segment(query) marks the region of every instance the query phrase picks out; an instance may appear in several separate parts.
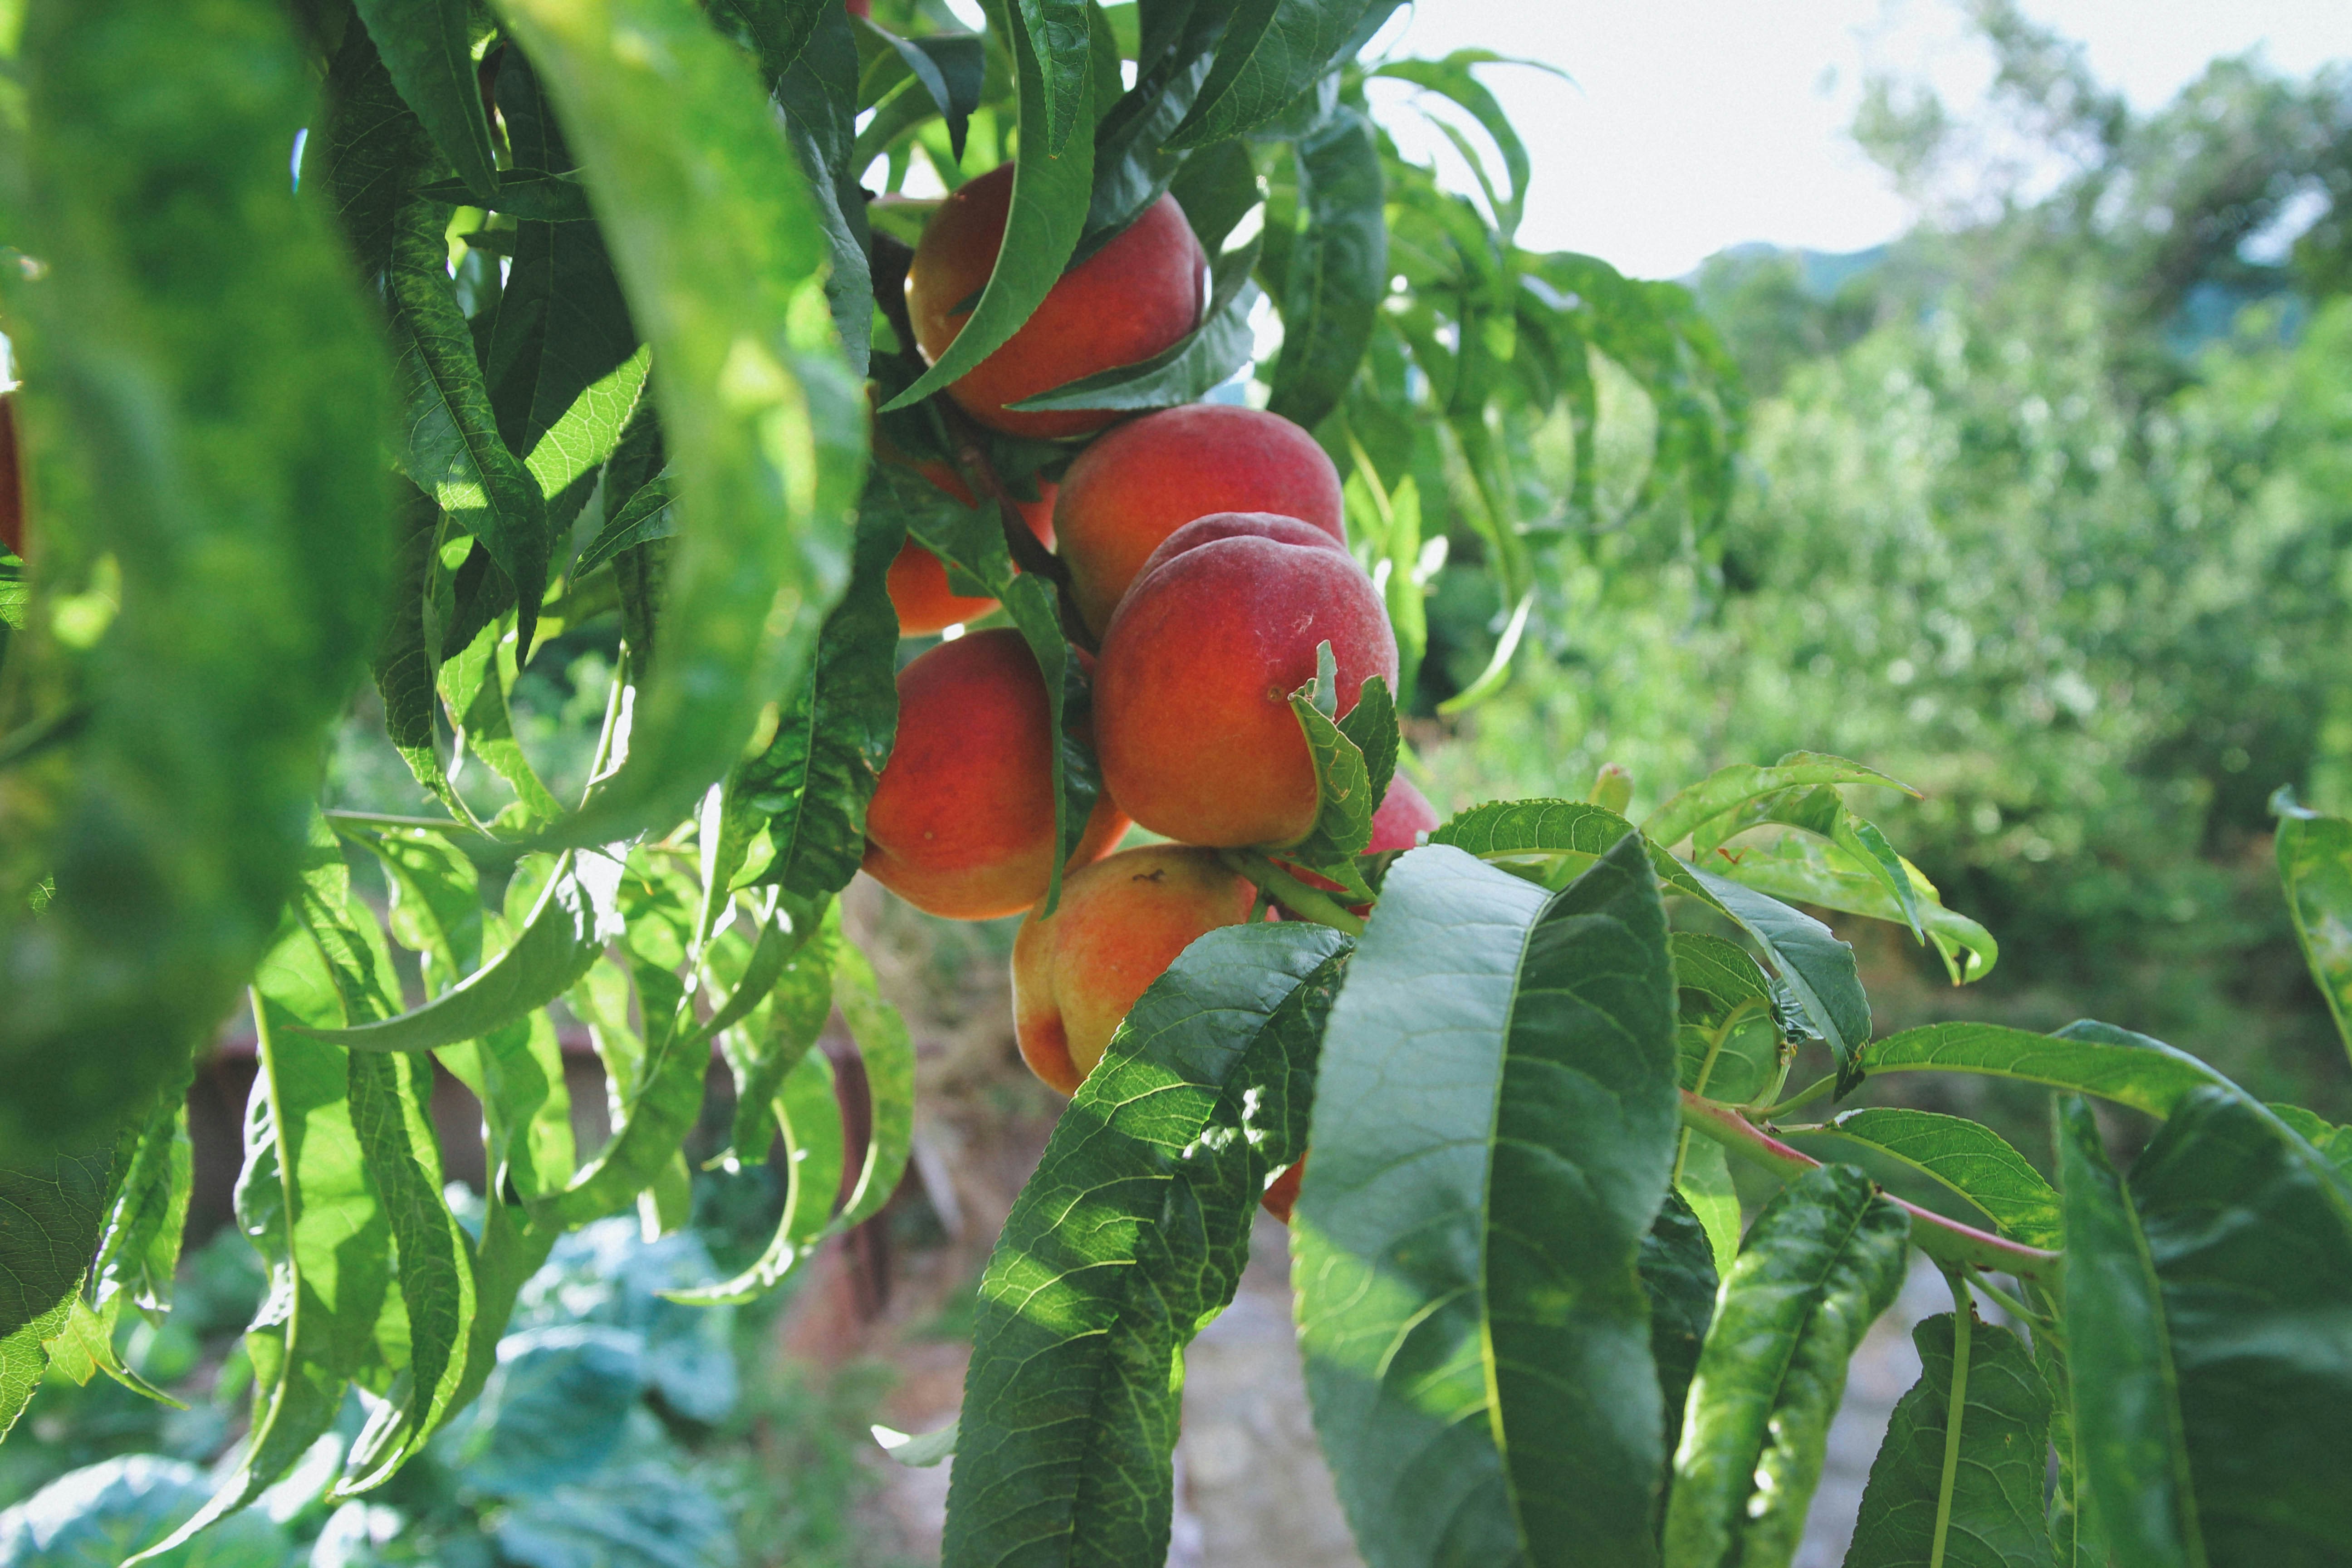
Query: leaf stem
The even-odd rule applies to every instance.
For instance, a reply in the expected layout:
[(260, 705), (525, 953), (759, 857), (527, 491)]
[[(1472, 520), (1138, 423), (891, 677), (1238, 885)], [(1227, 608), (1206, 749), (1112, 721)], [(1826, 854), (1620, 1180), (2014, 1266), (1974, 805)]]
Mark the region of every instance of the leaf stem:
[(413, 828), (444, 831), (455, 830), (471, 835), (489, 837), (480, 826), (451, 817), (438, 818), (331, 809), (321, 813), (331, 823), (356, 827), (372, 827), (394, 829)]
[(1752, 1112), (1759, 1119), (1769, 1121), (1779, 1118), (1811, 1103), (1832, 1091), (1837, 1080), (1835, 1073), (1822, 1077), (1795, 1095), (1776, 1104)]
[(1259, 852), (1244, 849), (1220, 849), (1221, 861), (1303, 919), (1333, 927), (1351, 936), (1361, 936), (1366, 922), (1325, 892), (1305, 884)]
[(1946, 1277), (1955, 1297), (1953, 1368), (1946, 1417), (1944, 1447), (1928, 1568), (1944, 1568), (1965, 1420), (1974, 1310), (1961, 1270), (1947, 1268)]
[[(1912, 1219), (1912, 1241), (1937, 1263), (1948, 1268), (1979, 1268), (2004, 1273), (2047, 1287), (2054, 1285), (2063, 1267), (2062, 1254), (2015, 1242), (1968, 1226), (1888, 1194)], [(1732, 1107), (1712, 1102), (1685, 1090), (1681, 1091), (1681, 1117), (1685, 1125), (1754, 1162), (1790, 1175), (1817, 1167), (1821, 1163), (1773, 1137)]]
[(1980, 1271), (1969, 1281), (1996, 1304), (2013, 1317), (2031, 1325), (2037, 1335), (2047, 1331), (2051, 1325), (2048, 1318), (2025, 1304), (2022, 1300), (1999, 1287)]

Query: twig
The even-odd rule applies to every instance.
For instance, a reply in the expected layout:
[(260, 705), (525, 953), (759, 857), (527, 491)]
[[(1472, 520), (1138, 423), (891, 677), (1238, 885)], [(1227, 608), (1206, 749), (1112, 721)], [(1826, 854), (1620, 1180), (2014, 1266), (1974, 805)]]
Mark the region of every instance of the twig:
[[(1886, 1194), (1912, 1217), (1912, 1241), (1933, 1259), (1948, 1267), (1980, 1268), (2049, 1287), (2054, 1286), (2063, 1268), (2062, 1254), (2019, 1243), (1971, 1227), (1896, 1197)], [(1733, 1109), (1682, 1090), (1681, 1117), (1685, 1125), (1756, 1163), (1792, 1175), (1818, 1167), (1821, 1163), (1771, 1136)]]
[(1245, 849), (1220, 849), (1221, 861), (1303, 919), (1332, 927), (1352, 936), (1361, 936), (1366, 922), (1324, 892), (1307, 885), (1260, 853)]

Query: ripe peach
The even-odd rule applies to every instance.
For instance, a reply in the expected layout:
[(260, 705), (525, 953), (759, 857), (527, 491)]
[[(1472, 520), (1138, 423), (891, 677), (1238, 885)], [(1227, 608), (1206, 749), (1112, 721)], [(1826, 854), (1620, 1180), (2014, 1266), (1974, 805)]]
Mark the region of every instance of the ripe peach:
[[(912, 661), (898, 674), (899, 715), (896, 743), (870, 803), (864, 870), (929, 913), (978, 921), (1017, 912), (1042, 898), (1049, 887), (1055, 836), (1050, 714), (1044, 680), (1020, 633), (1001, 627), (940, 644)], [(1128, 820), (1107, 791), (1098, 802), (1069, 866), (1081, 867), (1101, 858), (1125, 832)]]
[[(949, 626), (976, 619), (992, 611), (999, 602), (991, 597), (958, 595), (950, 585), (946, 566), (934, 553), (909, 537), (894, 559), (887, 574), (887, 591), (898, 616), (902, 635), (914, 636), (937, 632)], [(1041, 482), (1039, 501), (1015, 501), (1014, 505), (1033, 532), (1048, 550), (1055, 543), (1052, 515), (1055, 486)], [(926, 462), (913, 466), (935, 485), (967, 506), (975, 504), (970, 491), (953, 469), (942, 463)]]
[(1173, 845), (1157, 845), (1118, 852), (1067, 877), (1055, 914), (1042, 919), (1034, 910), (1014, 940), (1013, 972), (1016, 1035), (1023, 1058), (1044, 1082), (1071, 1095), (1101, 1058), (1111, 1036), (1136, 1001), (1192, 941), (1212, 929), (1244, 921), (1255, 898), (1251, 884), (1227, 870), (1213, 851)]
[(1380, 595), (1349, 552), (1328, 533), (1300, 521), (1267, 514), (1223, 513), (1188, 522), (1156, 549), (1111, 619), (1099, 658), (1093, 706), (1106, 786), (1145, 827), (1181, 842), (1225, 847), (1294, 843), (1312, 827), (1318, 805), (1313, 764), (1287, 695), (1315, 679), (1318, 644), (1330, 641), (1337, 663), (1339, 713), (1351, 711), (1366, 678), (1397, 679), (1397, 650)]
[(22, 471), (15, 410), (16, 394), (12, 391), (0, 394), (0, 546), (21, 558), (28, 559), (23, 494)]
[[(1006, 342), (949, 387), (950, 394), (975, 420), (1017, 437), (1055, 438), (1091, 433), (1120, 416), (1114, 411), (1012, 413), (1003, 405), (1104, 370), (1150, 358), (1194, 330), (1203, 301), (1206, 258), (1174, 198), (1163, 195), (1120, 234), (1061, 277), (1027, 321)], [(970, 181), (950, 195), (932, 217), (914, 252), (905, 284), (911, 321), (922, 353), (935, 363), (959, 333), (996, 264), (1011, 202), (1013, 165), (1008, 163)]]
[(1261, 1196), (1261, 1205), (1272, 1216), (1286, 1225), (1289, 1224), (1298, 1194), (1306, 1164), (1306, 1156), (1303, 1152), (1298, 1160), (1282, 1171), (1268, 1184)]
[[(1416, 847), (1419, 834), (1436, 828), (1441, 817), (1424, 796), (1401, 772), (1392, 775), (1391, 784), (1373, 816), (1370, 837), (1362, 854), (1370, 855)], [(1317, 873), (1286, 863), (1285, 868), (1309, 886), (1326, 892), (1341, 892), (1339, 884)], [(1347, 907), (1360, 916), (1370, 913), (1370, 904), (1352, 904)]]
[(1055, 510), (1055, 522), (1070, 571), (1074, 595), (1088, 628), (1100, 637), (1115, 607), (1152, 551), (1179, 528), (1197, 518), (1225, 511), (1274, 513), (1306, 521), (1346, 543), (1341, 483), (1331, 461), (1307, 430), (1276, 415), (1236, 405), (1200, 404), (1155, 412), (1108, 431), (1081, 453), (1067, 471)]

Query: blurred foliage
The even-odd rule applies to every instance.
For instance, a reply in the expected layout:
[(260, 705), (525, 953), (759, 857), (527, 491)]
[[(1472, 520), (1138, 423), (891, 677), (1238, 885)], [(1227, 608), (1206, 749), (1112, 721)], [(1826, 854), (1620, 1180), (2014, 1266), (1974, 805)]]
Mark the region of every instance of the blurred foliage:
[[(1972, 1006), (2042, 1027), (2084, 1014), (2121, 1018), (2197, 1048), (2267, 1095), (2352, 1104), (2319, 999), (2305, 976), (2268, 868), (2268, 795), (2282, 784), (2336, 812), (2352, 806), (2352, 306), (2343, 253), (2352, 219), (2352, 74), (2286, 81), (2252, 59), (2221, 60), (2163, 110), (2136, 118), (2094, 81), (2065, 42), (1993, 5), (1979, 12), (2000, 68), (1991, 112), (2021, 153), (2009, 164), (1934, 100), (1881, 83), (1859, 131), (1915, 192), (1947, 196), (1935, 222), (1884, 251), (1836, 258), (1748, 248), (1714, 258), (1693, 281), (1759, 400), (1717, 570), (1685, 561), (1629, 581), (1597, 565), (1568, 573), (1517, 683), (1465, 727), (1468, 745), (1423, 752), (1454, 800), (1579, 789), (1603, 761), (1630, 765), (1644, 798), (1714, 766), (1811, 746), (1867, 760), (1927, 792), (1920, 803), (1886, 798), (1878, 816), (1955, 906), (1993, 929), (2005, 958)], [(1880, 1031), (1945, 1015), (1921, 961), (1919, 986), (1874, 984)], [(1476, 613), (1440, 594), (1431, 605), (1433, 649)]]

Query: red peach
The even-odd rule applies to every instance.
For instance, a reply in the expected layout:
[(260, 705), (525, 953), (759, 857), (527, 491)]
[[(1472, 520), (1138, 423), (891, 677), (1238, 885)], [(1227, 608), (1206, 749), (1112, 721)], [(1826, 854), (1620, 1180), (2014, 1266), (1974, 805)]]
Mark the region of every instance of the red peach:
[[(950, 395), (981, 424), (1020, 437), (1055, 438), (1091, 433), (1120, 417), (1113, 410), (1013, 413), (1005, 405), (1093, 374), (1151, 357), (1194, 330), (1202, 304), (1205, 256), (1174, 198), (1163, 195), (1116, 237), (1061, 276), (1026, 322), (1007, 341), (949, 387)], [(922, 354), (935, 363), (960, 332), (996, 263), (1011, 203), (1013, 165), (1006, 163), (965, 184), (945, 200), (926, 228), (909, 266), (905, 287), (911, 321)]]
[(1287, 695), (1316, 678), (1318, 643), (1330, 642), (1337, 664), (1338, 711), (1344, 718), (1371, 675), (1395, 682), (1398, 653), (1380, 595), (1351, 556), (1328, 533), (1297, 520), (1265, 514), (1225, 513), (1198, 519), (1178, 530), (1154, 551), (1111, 619), (1099, 658), (1093, 706), (1105, 785), (1146, 828), (1182, 842), (1222, 847), (1291, 844), (1312, 827), (1318, 802), (1312, 761)]
[(1229, 871), (1212, 851), (1169, 844), (1121, 851), (1066, 877), (1055, 914), (1045, 919), (1033, 910), (1014, 940), (1013, 972), (1016, 1036), (1024, 1059), (1045, 1082), (1066, 1095), (1072, 1094), (1102, 1058), (1111, 1036), (1139, 997), (1193, 941), (1212, 929), (1244, 921), (1256, 896), (1251, 884)]
[(1110, 429), (1081, 453), (1066, 474), (1054, 518), (1077, 605), (1088, 628), (1099, 637), (1118, 602), (1153, 550), (1180, 527), (1198, 518), (1219, 512), (1268, 512), (1300, 519), (1346, 542), (1341, 482), (1332, 462), (1307, 430), (1276, 415), (1236, 405), (1202, 404), (1159, 411)]
[[(864, 870), (919, 908), (948, 918), (979, 920), (1015, 913), (1041, 899), (1049, 888), (1055, 837), (1050, 712), (1044, 680), (1020, 633), (999, 627), (940, 644), (909, 663), (897, 677), (900, 708), (896, 743), (869, 805)], [(1128, 820), (1107, 791), (1098, 802), (1069, 865), (1078, 868), (1098, 859), (1125, 834)]]
[(1290, 1224), (1307, 1158), (1303, 1152), (1298, 1160), (1276, 1174), (1265, 1189), (1260, 1200), (1262, 1207), (1275, 1218), (1286, 1225)]

